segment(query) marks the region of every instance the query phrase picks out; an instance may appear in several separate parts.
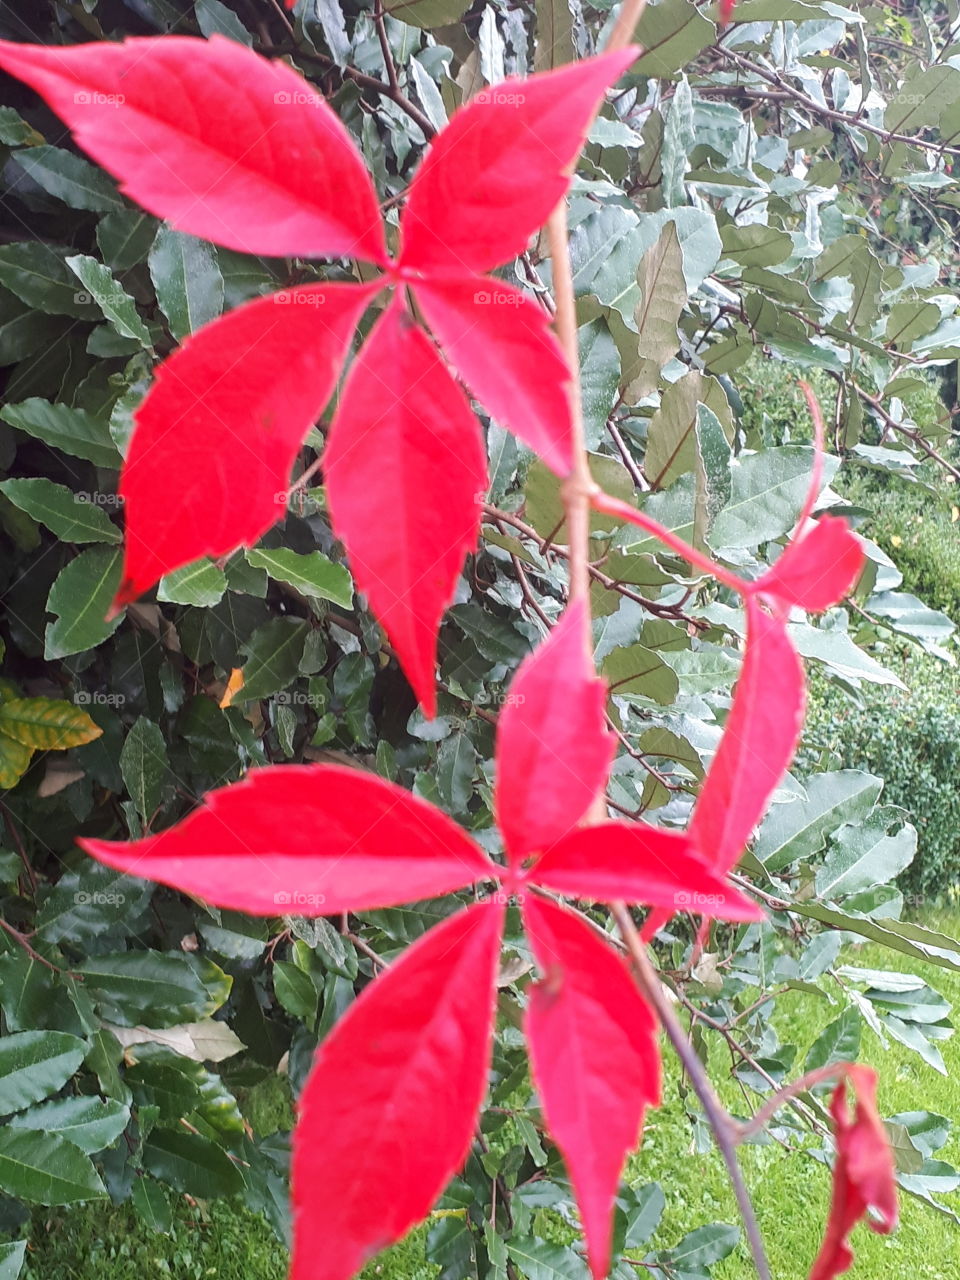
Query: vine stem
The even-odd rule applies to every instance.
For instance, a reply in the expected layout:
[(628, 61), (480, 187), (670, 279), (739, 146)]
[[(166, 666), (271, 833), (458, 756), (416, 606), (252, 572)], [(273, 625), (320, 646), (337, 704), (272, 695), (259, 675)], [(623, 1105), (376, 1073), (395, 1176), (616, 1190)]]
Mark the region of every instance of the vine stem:
[[(569, 252), (567, 211), (565, 197), (551, 214), (546, 230), (552, 267), (556, 333), (567, 360), (569, 375), (567, 389), (571, 417), (572, 467), (562, 486), (569, 555), (568, 604), (582, 604), (584, 621), (583, 641), (591, 668), (594, 664), (590, 603), (590, 523), (592, 507), (600, 492), (590, 473), (583, 422), (576, 306)], [(669, 1002), (626, 907), (616, 903), (612, 912), (634, 964), (635, 978), (645, 998), (655, 1010), (697, 1093), (724, 1159), (731, 1180), (759, 1279), (772, 1280), (754, 1210), (737, 1158), (737, 1134)], [(645, 0), (624, 0), (606, 45), (606, 53), (627, 47), (645, 8)], [(603, 822), (607, 815), (605, 798), (601, 794), (584, 820), (589, 824)]]

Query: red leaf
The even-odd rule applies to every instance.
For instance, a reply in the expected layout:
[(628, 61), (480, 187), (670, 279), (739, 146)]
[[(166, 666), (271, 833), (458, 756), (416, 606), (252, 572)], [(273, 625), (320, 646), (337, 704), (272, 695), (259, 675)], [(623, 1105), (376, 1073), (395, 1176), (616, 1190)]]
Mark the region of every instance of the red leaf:
[(844, 519), (825, 514), (808, 533), (800, 536), (787, 547), (773, 567), (752, 584), (753, 592), (811, 612), (821, 612), (839, 602), (854, 585), (862, 570), (865, 558), (861, 545)]
[(316, 90), (280, 60), (267, 61), (236, 42), (215, 35), (209, 40), (175, 36), (95, 43), (58, 49), (0, 41), (0, 66), (32, 86), (69, 125), (79, 145), (120, 181), (126, 195), (180, 230), (242, 252), (275, 256), (351, 256), (385, 264), (386, 254), (377, 197), (360, 154), (346, 129)]
[(660, 1105), (661, 1074), (655, 1017), (642, 998), (622, 961), (590, 928), (568, 912), (528, 894), (523, 905), (524, 920), (543, 979), (531, 989), (526, 1024), (534, 1082), (541, 1099), (547, 1123), (569, 1169), (581, 1215), (591, 1271), (596, 1280), (602, 1280), (609, 1273), (614, 1201), (626, 1157), (639, 1141), (645, 1108)]
[(198, 331), (158, 369), (156, 382), (136, 414), (136, 426), (119, 486), (126, 512), (126, 562), (117, 607), (134, 599), (166, 573), (205, 555), (224, 556), (239, 546), (253, 544), (285, 511), (291, 468), (305, 435), (329, 400), (356, 325), (378, 286), (308, 285), (251, 302)]
[(475, 277), (471, 279), (416, 284), (414, 293), (427, 322), (447, 356), (474, 395), (500, 423), (515, 433), (559, 475), (566, 475), (572, 466), (570, 408), (566, 388), (570, 375), (560, 344), (553, 334), (546, 311), (515, 287), (491, 278)]
[(292, 1176), (295, 1220), (291, 1280), (348, 1280), (376, 1254), (425, 1217), (449, 1180), (465, 1160), (487, 1085), (503, 910), (486, 903), (467, 908), (427, 933), (364, 992), (321, 1045), (300, 1103), (300, 1117), (294, 1140)]
[(355, 580), (385, 630), (427, 715), (434, 715), (437, 635), (441, 616), (452, 599), (466, 556), (477, 544), (482, 496), (487, 484), (485, 457), (478, 424), (465, 397), (432, 344), (398, 300), (382, 315), (349, 373), (324, 456), (328, 503), (335, 531), (346, 545)]
[[(868, 1225), (876, 1232), (888, 1235), (897, 1226), (898, 1212), (894, 1164), (888, 1140), (876, 1108), (876, 1073), (869, 1068), (852, 1064), (847, 1070), (847, 1079), (838, 1085), (830, 1105), (834, 1120), (837, 1156), (833, 1172), (833, 1200), (824, 1243), (811, 1271), (810, 1280), (828, 1280), (848, 1270), (855, 1258), (848, 1239), (854, 1227), (871, 1206), (880, 1214), (879, 1219), (867, 1218)], [(847, 1082), (853, 1085), (856, 1095), (855, 1113), (850, 1117), (847, 1099)]]
[(453, 116), (448, 126), (436, 136), (412, 182), (403, 218), (401, 265), (411, 270), (460, 276), (487, 271), (523, 252), (532, 234), (543, 224), (569, 185), (570, 171), (605, 91), (639, 55), (634, 47), (521, 80), (507, 80), (483, 90)]
[(606, 684), (597, 677), (587, 647), (587, 620), (582, 602), (570, 605), (549, 637), (521, 664), (499, 718), (496, 751), (496, 814), (511, 860), (515, 865), (529, 854), (549, 847), (576, 827), (596, 797), (603, 791), (616, 746), (614, 736), (605, 730)]
[(112, 868), (166, 884), (219, 906), (270, 917), (290, 912), (307, 916), (383, 907), (452, 891), (497, 875), (497, 869), (456, 824), (434, 807), (375, 775), (337, 765), (289, 765), (254, 769), (242, 781), (207, 794), (202, 805), (176, 825), (157, 835), (130, 842), (78, 841), (85, 851)]
[(617, 823), (599, 824), (573, 832), (545, 852), (529, 873), (530, 880), (564, 895), (594, 901), (612, 902), (622, 900), (737, 921), (763, 919), (763, 913), (754, 902), (742, 895), (695, 853), (691, 841), (684, 835), (640, 824)]
[(746, 600), (747, 642), (744, 661), (720, 745), (698, 799), (688, 834), (709, 863), (723, 872), (734, 866), (766, 809), (769, 799), (788, 769), (801, 733), (805, 701), (804, 668), (788, 637), (785, 622), (765, 612), (752, 596)]

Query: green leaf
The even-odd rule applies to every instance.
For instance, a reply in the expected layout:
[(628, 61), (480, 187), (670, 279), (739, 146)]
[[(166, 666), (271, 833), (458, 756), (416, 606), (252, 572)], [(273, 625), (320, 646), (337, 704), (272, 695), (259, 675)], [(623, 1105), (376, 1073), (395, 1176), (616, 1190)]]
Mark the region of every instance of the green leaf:
[(807, 858), (821, 850), (827, 836), (845, 823), (854, 823), (866, 817), (878, 800), (884, 783), (879, 777), (857, 770), (844, 770), (813, 775), (805, 780), (806, 798), (774, 806), (763, 824), (755, 846), (755, 854), (769, 872), (777, 872), (802, 858)]
[(243, 667), (244, 684), (240, 696), (244, 700), (259, 700), (284, 689), (297, 677), (309, 626), (299, 619), (278, 617), (257, 629), (242, 650), (247, 659)]
[(69, 1204), (92, 1199), (105, 1199), (107, 1193), (90, 1159), (62, 1136), (0, 1127), (0, 1188), (9, 1195), (34, 1203), (51, 1206)]
[(18, 147), (27, 144), (31, 145), (42, 142), (42, 135), (38, 134), (12, 107), (2, 106), (0, 110), (0, 143), (10, 147)]
[(84, 459), (104, 468), (119, 468), (121, 460), (107, 423), (85, 410), (72, 408), (63, 404), (53, 404), (43, 399), (34, 397), (17, 404), (6, 404), (0, 411), (0, 418), (14, 427), (72, 456)]
[(319, 550), (303, 554), (284, 548), (257, 548), (244, 552), (249, 565), (266, 570), (271, 578), (291, 585), (304, 596), (329, 600), (347, 609), (351, 608), (353, 600), (353, 582), (346, 567), (331, 560)]
[(126, 272), (146, 259), (155, 237), (156, 219), (141, 210), (125, 208), (108, 214), (99, 221), (97, 229), (97, 242), (104, 260), (116, 273)]
[(12, 789), (23, 775), (29, 766), (33, 753), (32, 748), (27, 747), (4, 734), (0, 732), (0, 786), (4, 789)]
[(227, 589), (227, 580), (223, 569), (209, 559), (204, 558), (165, 575), (158, 584), (157, 597), (159, 601), (201, 607), (210, 607), (219, 603)]
[(16, 162), (31, 178), (50, 195), (74, 209), (104, 212), (109, 212), (123, 207), (123, 201), (115, 186), (103, 170), (71, 152), (53, 146), (41, 145), (17, 151)]
[(41, 241), (29, 241), (22, 243), (0, 246), (0, 282), (31, 307), (49, 314), (72, 316), (92, 321), (98, 318), (98, 312), (87, 294), (78, 288), (76, 278), (67, 266), (63, 255)]
[(121, 621), (120, 616), (105, 620), (119, 586), (122, 572), (121, 552), (98, 548), (93, 548), (83, 552), (64, 567), (51, 588), (47, 602), (47, 611), (58, 619), (47, 625), (45, 639), (45, 658), (50, 659), (60, 658), (94, 648), (115, 632)]
[(729, 1256), (737, 1246), (740, 1238), (739, 1228), (725, 1223), (712, 1223), (689, 1232), (676, 1247), (667, 1251), (663, 1256), (670, 1266), (683, 1273), (690, 1272), (696, 1273)]
[(817, 920), (832, 927), (856, 933), (902, 954), (925, 961), (940, 967), (960, 972), (960, 941), (910, 922), (888, 919), (881, 921), (863, 917), (821, 903), (793, 901), (789, 908), (792, 913)]
[(805, 1071), (812, 1071), (837, 1062), (855, 1062), (859, 1053), (862, 1025), (861, 1015), (855, 1007), (849, 1007), (825, 1028), (816, 1039), (808, 1052), (805, 1062)]
[(676, 699), (679, 692), (679, 681), (677, 675), (659, 654), (641, 644), (614, 648), (603, 661), (602, 673), (607, 682), (612, 696), (636, 696), (650, 699), (664, 706), (671, 705)]
[(210, 961), (179, 952), (131, 951), (90, 957), (81, 968), (85, 987), (97, 1001), (106, 1019), (120, 1026), (135, 1026), (141, 1023), (149, 1027), (161, 1028), (208, 1017), (223, 1005), (229, 995), (233, 980)]
[(687, 159), (694, 146), (696, 139), (693, 115), (693, 101), (688, 79), (682, 74), (666, 114), (661, 160), (662, 179), (660, 193), (663, 204), (666, 208), (675, 208), (685, 203), (685, 185), (684, 181), (688, 166)]
[(469, 7), (470, 0), (385, 0), (384, 7), (385, 12), (405, 23), (419, 28), (430, 29), (447, 26), (458, 22)]
[(223, 310), (224, 284), (215, 247), (207, 242), (174, 230), (164, 223), (159, 227), (148, 258), (149, 268), (160, 307), (167, 319), (170, 331), (174, 337), (181, 341), (191, 333), (220, 316)]
[(198, 24), (203, 35), (208, 38), (212, 35), (216, 34), (225, 36), (249, 47), (253, 45), (253, 39), (234, 11), (219, 0), (195, 0), (195, 11)]
[(138, 342), (146, 349), (151, 350), (153, 345), (151, 335), (138, 314), (135, 301), (119, 284), (108, 267), (88, 255), (75, 255), (65, 260), (80, 282), (89, 297), (119, 334)]
[(527, 1280), (588, 1280), (589, 1273), (581, 1257), (570, 1248), (555, 1244), (550, 1244), (536, 1238), (509, 1240), (507, 1246), (510, 1257), (518, 1264)]
[(655, 245), (643, 255), (636, 278), (642, 295), (634, 316), (638, 332), (639, 370), (628, 391), (628, 400), (634, 404), (655, 389), (660, 369), (675, 355), (679, 344), (677, 325), (687, 299), (687, 292), (683, 269), (683, 258), (675, 222), (668, 222)]
[(437, 752), (436, 782), (443, 803), (450, 813), (465, 813), (473, 792), (473, 782), (479, 762), (479, 757), (468, 735), (462, 732), (454, 732), (442, 741)]
[(276, 961), (272, 970), (275, 995), (282, 1006), (292, 1017), (307, 1020), (312, 1024), (317, 1015), (319, 998), (317, 987), (310, 976), (297, 966), (285, 961)]
[[(710, 542), (716, 548), (754, 548), (765, 542), (781, 537), (792, 529), (799, 515), (809, 486), (813, 463), (813, 451), (805, 446), (782, 446), (742, 457), (731, 465), (731, 499), (717, 517), (712, 528)], [(838, 467), (837, 459), (827, 456), (825, 460), (825, 483), (830, 483)]]
[(87, 1051), (86, 1043), (75, 1036), (56, 1031), (25, 1031), (0, 1038), (0, 1116), (18, 1111), (44, 1099), (61, 1088), (79, 1067)]
[(744, 267), (767, 267), (779, 264), (789, 258), (793, 251), (793, 241), (788, 233), (760, 223), (752, 223), (741, 227), (730, 224), (720, 229), (724, 256), (732, 258)]
[(573, 20), (569, 0), (536, 0), (536, 40), (534, 68), (537, 72), (552, 70), (575, 60), (575, 51), (573, 33)]
[(84, 710), (65, 699), (39, 698), (11, 699), (0, 705), (0, 732), (35, 750), (64, 750), (90, 742), (101, 736), (102, 730)]
[[(815, 885), (818, 897), (834, 898), (857, 893), (874, 886), (889, 883), (913, 861), (917, 848), (917, 830), (909, 823), (903, 821), (902, 811), (879, 807), (859, 824), (847, 824), (837, 832), (825, 861), (817, 871)], [(899, 823), (899, 829), (893, 834), (886, 834), (893, 823)]]
[(31, 1108), (13, 1117), (10, 1121), (10, 1128), (52, 1133), (62, 1137), (87, 1154), (94, 1154), (112, 1145), (125, 1129), (130, 1117), (129, 1107), (113, 1100), (104, 1101), (97, 1097), (74, 1096), (56, 1099)]
[(647, 6), (636, 29), (635, 39), (644, 51), (631, 69), (632, 73), (659, 79), (672, 77), (679, 69), (686, 66), (717, 37), (714, 23), (709, 22), (690, 0), (662, 0), (659, 4)]
[(120, 769), (128, 792), (143, 822), (148, 824), (160, 806), (164, 786), (169, 777), (169, 762), (164, 737), (158, 725), (141, 715), (135, 722), (127, 736), (120, 754)]
[(161, 1185), (149, 1177), (140, 1177), (135, 1181), (132, 1194), (132, 1202), (140, 1217), (153, 1232), (167, 1235), (171, 1233), (173, 1224), (173, 1214), (167, 1197)]
[(238, 1168), (221, 1148), (205, 1138), (196, 1135), (157, 1129), (152, 1132), (143, 1150), (143, 1167), (156, 1178), (167, 1183), (182, 1193), (203, 1199), (234, 1195), (243, 1190), (243, 1178)]
[(0, 1244), (0, 1280), (17, 1280), (21, 1272), (25, 1256), (27, 1242), (24, 1240), (15, 1242)]
[(43, 477), (10, 479), (0, 483), (0, 491), (20, 509), (45, 526), (61, 541), (73, 543), (118, 543), (123, 539), (120, 532), (100, 507), (82, 499), (67, 487)]

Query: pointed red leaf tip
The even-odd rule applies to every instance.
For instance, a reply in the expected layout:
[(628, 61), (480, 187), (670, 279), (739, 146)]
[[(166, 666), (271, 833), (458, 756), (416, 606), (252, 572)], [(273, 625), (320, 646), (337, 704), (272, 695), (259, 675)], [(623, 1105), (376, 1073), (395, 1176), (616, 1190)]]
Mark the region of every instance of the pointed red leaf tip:
[(615, 82), (640, 54), (635, 46), (521, 80), (510, 79), (484, 89), (459, 110), (432, 142), (414, 178), (401, 222), (402, 246), (400, 264), (415, 271), (461, 276), (488, 271), (521, 253), (568, 188), (572, 166), (607, 87)]
[(85, 852), (112, 868), (162, 883), (219, 906), (271, 917), (287, 913), (309, 916), (383, 907), (451, 892), (498, 873), (475, 843), (443, 813), (394, 784), (355, 769), (333, 765), (287, 765), (255, 769), (242, 781), (207, 794), (202, 805), (180, 822), (160, 834), (132, 842), (78, 841)]
[(772, 795), (788, 769), (800, 737), (805, 705), (805, 681), (802, 663), (790, 641), (784, 621), (765, 612), (753, 596), (746, 600), (747, 630), (745, 655), (723, 736), (698, 799), (688, 833), (697, 848), (713, 867), (725, 872), (734, 866), (762, 817)]
[[(810, 1274), (810, 1280), (830, 1280), (848, 1270), (855, 1257), (848, 1240), (856, 1223), (867, 1215), (868, 1206), (880, 1216), (866, 1219), (871, 1230), (887, 1235), (897, 1227), (898, 1211), (894, 1163), (888, 1140), (876, 1107), (876, 1074), (872, 1069), (852, 1064), (847, 1070), (847, 1079), (838, 1085), (830, 1105), (834, 1120), (837, 1154), (833, 1172), (833, 1199), (824, 1242)], [(854, 1112), (851, 1117), (847, 1096), (848, 1086), (852, 1086), (856, 1099)]]
[(466, 1158), (486, 1088), (490, 1060), (503, 908), (488, 902), (469, 907), (428, 932), (365, 991), (321, 1044), (301, 1100), (293, 1152), (294, 1241), (291, 1280), (348, 1280), (382, 1249), (396, 1241), (428, 1213), (445, 1186)]
[(79, 145), (119, 181), (126, 195), (177, 229), (241, 252), (274, 256), (330, 257), (349, 256), (385, 264), (386, 251), (377, 197), (362, 158), (347, 130), (317, 91), (281, 61), (264, 59), (235, 41), (214, 35), (209, 39), (168, 36), (58, 48), (0, 42), (0, 66), (33, 87), (69, 125)]
[(476, 399), (482, 403), (494, 418), (524, 441), (557, 475), (568, 475), (572, 465), (572, 427), (567, 387), (571, 374), (544, 309), (516, 288), (491, 278), (475, 277), (471, 279), (418, 283), (413, 291), (425, 318), (439, 344)]
[(617, 743), (605, 727), (606, 685), (596, 674), (586, 650), (587, 624), (583, 602), (571, 603), (546, 641), (522, 662), (499, 717), (496, 748), (495, 812), (513, 865), (557, 842), (576, 826), (605, 785)]
[(561, 1150), (574, 1187), (587, 1244), (588, 1261), (595, 1280), (609, 1275), (614, 1201), (626, 1157), (639, 1142), (645, 1109), (661, 1102), (661, 1069), (654, 1016), (640, 995), (624, 963), (590, 927), (557, 906), (527, 894), (523, 904), (524, 921), (543, 979), (532, 987), (525, 1021), (533, 1076), (551, 1134)]
[(765, 918), (760, 908), (731, 885), (694, 852), (694, 846), (686, 835), (657, 829), (644, 824), (607, 823), (576, 830), (548, 849), (529, 874), (533, 881), (566, 896), (593, 901), (608, 902), (623, 901), (666, 908), (735, 921), (756, 921)]
[(723, 30), (729, 23), (732, 17), (736, 4), (737, 0), (719, 0), (718, 19), (720, 29)]
[(751, 585), (752, 592), (790, 606), (797, 606), (809, 612), (822, 612), (842, 600), (855, 584), (863, 569), (865, 554), (860, 543), (844, 519), (825, 514), (810, 531), (798, 537), (782, 554), (773, 567)]
[(467, 554), (476, 547), (483, 495), (487, 485), (486, 461), (479, 426), (467, 400), (430, 341), (398, 300), (382, 315), (350, 370), (323, 457), (328, 503), (334, 531), (345, 544), (354, 578), (384, 628), (426, 715), (434, 716), (436, 703), (435, 676), (438, 629), (444, 611), (451, 601)]
[(120, 480), (126, 523), (125, 568), (114, 609), (134, 600), (164, 574), (204, 556), (224, 556), (242, 545), (251, 545), (285, 512), (292, 465), (307, 433), (330, 398), (356, 325), (379, 286), (323, 285), (303, 286), (248, 303), (198, 331), (158, 368), (156, 381), (135, 415), (136, 425)]

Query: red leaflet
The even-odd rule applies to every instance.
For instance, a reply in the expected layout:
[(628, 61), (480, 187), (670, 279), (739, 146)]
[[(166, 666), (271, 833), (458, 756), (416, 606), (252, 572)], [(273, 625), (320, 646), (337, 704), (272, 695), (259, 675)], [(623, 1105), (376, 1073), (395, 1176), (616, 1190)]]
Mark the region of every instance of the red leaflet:
[(483, 90), (456, 113), (432, 143), (412, 183), (402, 222), (401, 265), (413, 271), (462, 277), (492, 269), (523, 251), (533, 233), (542, 225), (569, 185), (569, 172), (605, 91), (639, 55), (633, 47), (523, 80), (507, 80)]
[(78, 143), (121, 182), (124, 192), (152, 213), (185, 232), (243, 252), (276, 256), (354, 256), (381, 264), (387, 260), (376, 194), (362, 159), (346, 129), (317, 92), (282, 61), (267, 61), (236, 42), (215, 35), (210, 40), (173, 36), (98, 43), (58, 49), (0, 41), (0, 66), (36, 89), (72, 129)]
[(861, 573), (865, 558), (862, 547), (845, 520), (825, 514), (808, 533), (800, 535), (783, 553), (773, 567), (752, 584), (752, 592), (771, 597), (789, 606), (797, 606), (810, 612), (820, 612), (839, 602), (852, 587)]
[(292, 465), (305, 435), (329, 400), (356, 325), (378, 286), (322, 285), (304, 286), (246, 304), (199, 331), (159, 367), (156, 382), (136, 414), (136, 425), (120, 483), (126, 517), (126, 554), (124, 576), (115, 605), (120, 606), (136, 598), (164, 574), (202, 556), (224, 556), (240, 545), (252, 545), (284, 512)]
[(570, 376), (561, 348), (552, 331), (546, 311), (518, 289), (491, 278), (475, 277), (471, 279), (417, 284), (413, 292), (430, 328), (450, 361), (475, 396), (500, 423), (522, 439), (559, 475), (566, 475), (572, 466), (570, 409), (566, 388)]
[[(878, 1212), (879, 1219), (866, 1219), (871, 1229), (882, 1234), (891, 1233), (897, 1225), (898, 1213), (894, 1164), (888, 1141), (876, 1107), (876, 1073), (868, 1067), (852, 1065), (847, 1068), (847, 1079), (837, 1086), (831, 1104), (831, 1112), (834, 1118), (837, 1153), (833, 1174), (833, 1202), (824, 1242), (811, 1272), (810, 1280), (830, 1280), (849, 1269), (855, 1257), (848, 1240), (853, 1228), (870, 1206)], [(852, 1084), (856, 1096), (855, 1113), (850, 1117), (847, 1096), (847, 1083)]]
[(731, 19), (737, 0), (719, 0), (719, 9), (718, 14), (720, 30), (724, 29), (729, 23)]
[(805, 684), (802, 664), (789, 639), (784, 621), (765, 612), (753, 596), (746, 600), (747, 640), (744, 660), (724, 734), (699, 797), (688, 834), (704, 857), (720, 871), (733, 868), (790, 764), (800, 736), (805, 704)]
[(550, 1130), (563, 1154), (575, 1189), (586, 1239), (590, 1268), (595, 1280), (602, 1280), (609, 1272), (614, 1200), (626, 1156), (638, 1144), (645, 1107), (659, 1105), (661, 1071), (654, 1016), (640, 995), (622, 960), (589, 928), (570, 913), (528, 894), (523, 905), (524, 920), (543, 979), (531, 989), (526, 1024), (533, 1076)]
[(497, 875), (497, 869), (467, 835), (438, 809), (372, 774), (336, 765), (289, 765), (252, 770), (242, 782), (208, 793), (201, 807), (161, 834), (128, 843), (85, 840), (78, 842), (89, 854), (115, 869), (163, 883), (218, 905), (258, 915), (276, 916), (288, 911), (307, 916), (381, 907), (449, 892)]
[(530, 854), (547, 848), (573, 829), (605, 786), (616, 743), (604, 724), (606, 685), (596, 674), (587, 652), (586, 618), (582, 602), (571, 604), (547, 640), (521, 664), (499, 718), (496, 751), (496, 814), (511, 859), (514, 865)]
[(487, 1085), (503, 911), (488, 902), (470, 907), (430, 931), (369, 987), (321, 1044), (301, 1101), (292, 1168), (295, 1227), (291, 1280), (349, 1280), (376, 1252), (394, 1242), (426, 1214), (466, 1156)]
[(644, 824), (607, 823), (576, 830), (549, 849), (530, 871), (531, 880), (566, 896), (605, 902), (621, 900), (736, 921), (763, 920), (763, 912), (692, 851), (694, 847), (688, 836), (657, 829)]
[(437, 632), (443, 612), (450, 603), (467, 554), (477, 545), (481, 499), (487, 484), (485, 457), (479, 427), (466, 399), (427, 337), (398, 300), (382, 315), (349, 373), (324, 456), (328, 502), (334, 529), (346, 546), (355, 579), (385, 630), (427, 716), (434, 715)]

